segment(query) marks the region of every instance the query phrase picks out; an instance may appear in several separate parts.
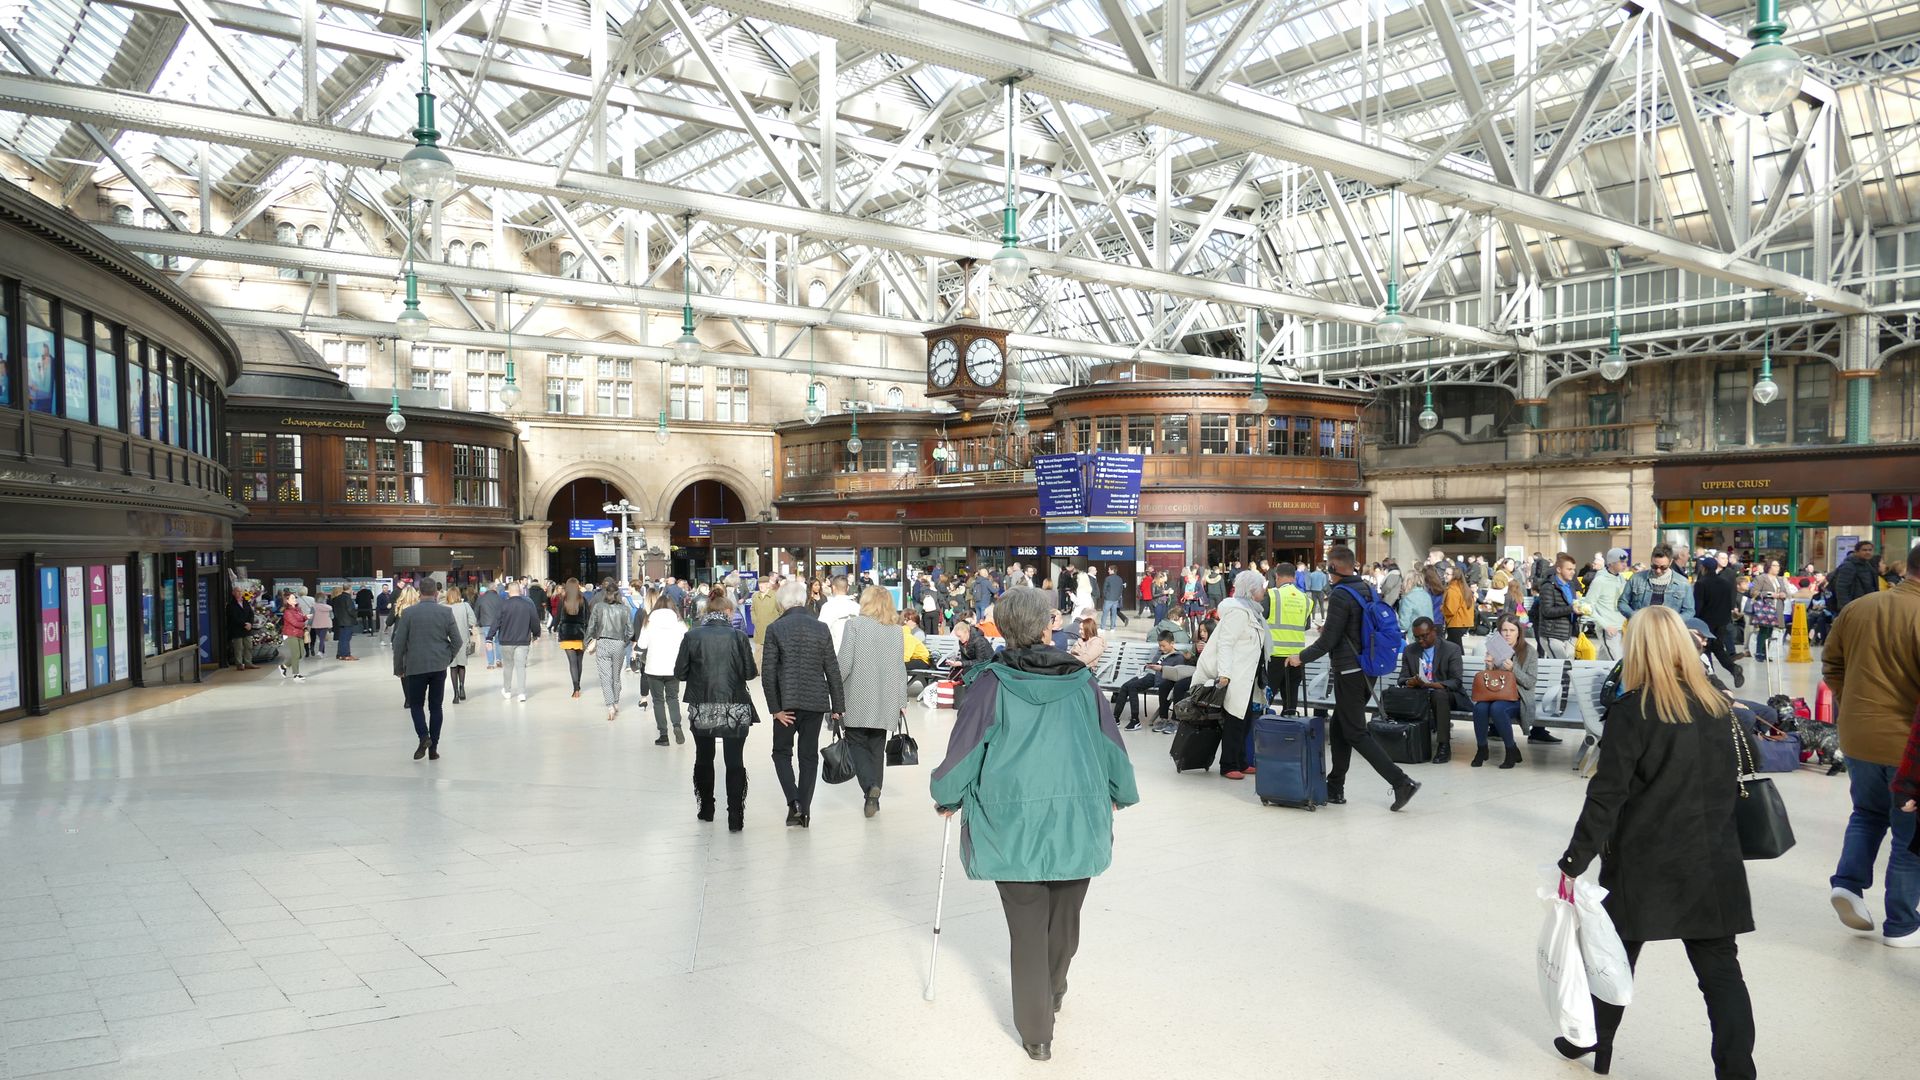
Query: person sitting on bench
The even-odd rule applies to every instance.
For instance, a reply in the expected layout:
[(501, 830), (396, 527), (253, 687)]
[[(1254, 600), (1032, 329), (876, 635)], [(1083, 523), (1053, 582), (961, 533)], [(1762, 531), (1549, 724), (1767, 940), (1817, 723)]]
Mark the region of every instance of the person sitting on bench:
[(1450, 760), (1450, 730), (1452, 709), (1471, 712), (1471, 700), (1463, 688), (1463, 649), (1441, 637), (1432, 618), (1420, 617), (1411, 626), (1413, 642), (1403, 650), (1400, 671), (1403, 686), (1428, 690), (1436, 741), (1434, 764), (1442, 764)]
[(1136, 730), (1141, 726), (1144, 710), (1140, 697), (1147, 691), (1159, 690), (1164, 713), (1167, 692), (1171, 684), (1164, 674), (1167, 668), (1191, 664), (1193, 657), (1180, 651), (1172, 632), (1162, 631), (1158, 637), (1158, 656), (1156, 660), (1145, 665), (1142, 674), (1126, 682), (1114, 692), (1111, 702), (1117, 722), (1125, 719), (1130, 708), (1133, 717), (1126, 725), (1125, 730)]

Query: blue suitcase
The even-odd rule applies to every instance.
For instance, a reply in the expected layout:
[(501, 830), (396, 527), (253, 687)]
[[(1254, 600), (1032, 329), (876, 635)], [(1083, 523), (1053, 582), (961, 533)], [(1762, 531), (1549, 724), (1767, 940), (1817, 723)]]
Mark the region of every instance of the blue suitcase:
[(1256, 791), (1264, 805), (1279, 805), (1313, 810), (1327, 803), (1327, 742), (1326, 719), (1317, 715), (1310, 717), (1284, 717), (1269, 711), (1254, 722), (1253, 733)]

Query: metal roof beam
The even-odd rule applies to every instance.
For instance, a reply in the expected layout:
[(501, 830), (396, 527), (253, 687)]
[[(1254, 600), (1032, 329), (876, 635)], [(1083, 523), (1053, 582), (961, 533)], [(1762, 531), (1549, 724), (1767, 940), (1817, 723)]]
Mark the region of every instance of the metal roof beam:
[(1733, 259), (1686, 241), (1444, 167), (1419, 174), (1423, 155), (1394, 139), (1370, 146), (1360, 141), (1355, 128), (1250, 91), (1225, 90), (1227, 101), (1052, 51), (1043, 43), (983, 29), (976, 7), (958, 0), (921, 0), (914, 8), (883, 0), (715, 0), (720, 7), (993, 80), (1018, 75), (1027, 90), (1216, 140), (1228, 147), (1327, 170), (1438, 203), (1488, 213), (1499, 220), (1601, 248), (1619, 248), (1630, 255), (1753, 288), (1798, 292), (1829, 311), (1867, 313), (1872, 308), (1862, 296), (1749, 259)]

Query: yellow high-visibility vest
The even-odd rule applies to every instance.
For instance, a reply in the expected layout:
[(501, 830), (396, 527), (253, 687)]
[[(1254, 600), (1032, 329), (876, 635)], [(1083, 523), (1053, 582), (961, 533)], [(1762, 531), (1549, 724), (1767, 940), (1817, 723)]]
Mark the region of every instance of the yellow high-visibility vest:
[(1269, 590), (1269, 609), (1267, 621), (1271, 643), (1270, 656), (1284, 658), (1299, 654), (1306, 646), (1311, 604), (1306, 594), (1292, 584), (1286, 584), (1277, 589)]

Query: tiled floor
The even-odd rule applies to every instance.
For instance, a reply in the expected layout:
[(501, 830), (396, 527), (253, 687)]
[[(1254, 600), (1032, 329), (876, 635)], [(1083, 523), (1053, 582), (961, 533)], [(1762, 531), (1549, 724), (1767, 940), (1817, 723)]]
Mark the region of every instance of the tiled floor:
[[(1023, 1074), (1125, 1080), (1136, 1077), (1529, 1078), (1585, 1075), (1555, 1058), (1534, 974), (1535, 872), (1560, 852), (1582, 797), (1567, 749), (1530, 750), (1522, 770), (1421, 767), (1425, 789), (1404, 815), (1385, 812), (1386, 790), (1356, 775), (1351, 804), (1314, 813), (1261, 808), (1248, 784), (1171, 770), (1164, 736), (1130, 735), (1144, 802), (1118, 819), (1115, 868), (1095, 884), (1052, 1064), (1028, 1064), (1010, 1028), (1004, 927), (991, 887), (950, 872), (938, 1001), (922, 1001), (942, 825), (926, 799), (926, 766), (892, 771), (882, 814), (864, 821), (852, 788), (822, 788), (811, 831), (787, 830), (764, 728), (749, 741), (749, 829), (737, 836), (693, 820), (689, 746), (653, 747), (653, 726), (632, 711), (607, 724), (595, 688), (569, 701), (558, 651), (537, 648), (532, 701), (509, 704), (476, 667), (473, 700), (454, 709), (440, 763), (416, 762), (398, 688), (376, 646), (359, 665), (315, 661), (299, 686), (262, 672), (120, 719), (0, 746), (0, 1074), (162, 1078), (569, 1077), (969, 1078)], [(1801, 844), (1783, 860), (1750, 865), (1760, 930), (1741, 942), (1760, 1021), (1763, 1076), (1848, 1078), (1890, 1074), (1910, 1060), (1920, 957), (1847, 934), (1824, 899), (1845, 810), (1844, 782), (1809, 769), (1782, 779)], [(1691, 1080), (1707, 1074), (1705, 1016), (1678, 945), (1650, 947), (1616, 1061), (1616, 1076)], [(914, 707), (925, 759), (937, 760), (947, 730)]]

